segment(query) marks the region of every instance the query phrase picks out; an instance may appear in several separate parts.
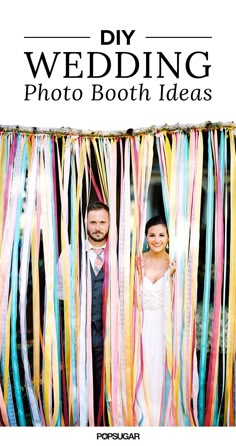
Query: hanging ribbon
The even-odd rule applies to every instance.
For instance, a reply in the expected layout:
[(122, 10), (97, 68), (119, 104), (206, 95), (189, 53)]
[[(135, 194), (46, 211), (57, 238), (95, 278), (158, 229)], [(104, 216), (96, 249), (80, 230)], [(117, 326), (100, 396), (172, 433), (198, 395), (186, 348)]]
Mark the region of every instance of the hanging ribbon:
[[(87, 206), (95, 197), (110, 207), (110, 230), (105, 252), (103, 299), (103, 322), (104, 354), (102, 378), (102, 392), (99, 416), (103, 411), (105, 403), (109, 426), (142, 424), (144, 417), (137, 418), (135, 407), (138, 402), (138, 391), (143, 385), (146, 405), (151, 425), (151, 402), (146, 375), (142, 337), (143, 311), (140, 290), (143, 282), (137, 267), (142, 255), (145, 222), (149, 218), (147, 205), (153, 169), (154, 146), (157, 150), (158, 168), (156, 174), (160, 180), (166, 218), (169, 232), (170, 260), (176, 259), (177, 267), (172, 287), (167, 290), (165, 333), (166, 347), (166, 365), (160, 418), (154, 424), (191, 426), (202, 425), (235, 425), (235, 346), (236, 342), (235, 303), (235, 208), (234, 203), (236, 179), (235, 135), (233, 128), (223, 127), (218, 130), (201, 128), (162, 130), (148, 134), (102, 136), (69, 134), (62, 136), (47, 134), (0, 132), (0, 371), (1, 375), (0, 398), (1, 422), (5, 425), (84, 426), (97, 424), (93, 414), (93, 379), (91, 329), (91, 308), (92, 302), (90, 268), (86, 251), (87, 232), (86, 228)], [(205, 249), (203, 295), (199, 291), (200, 256), (199, 245)], [(195, 321), (202, 304), (201, 328)], [(198, 385), (197, 350), (200, 356)], [(201, 346), (196, 342), (201, 336)]]

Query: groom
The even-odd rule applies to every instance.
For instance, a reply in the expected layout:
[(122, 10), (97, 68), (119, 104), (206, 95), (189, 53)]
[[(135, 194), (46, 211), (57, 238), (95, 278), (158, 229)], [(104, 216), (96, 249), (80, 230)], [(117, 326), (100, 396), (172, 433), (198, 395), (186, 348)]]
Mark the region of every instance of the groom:
[(91, 274), (91, 287), (92, 299), (91, 322), (92, 348), (94, 400), (94, 419), (95, 425), (100, 425), (100, 421), (98, 420), (99, 404), (101, 389), (103, 354), (103, 337), (102, 333), (103, 329), (102, 324), (102, 292), (104, 280), (104, 270), (103, 266), (104, 262), (104, 251), (107, 242), (109, 231), (109, 210), (108, 206), (101, 202), (94, 202), (89, 205), (87, 211), (87, 233), (88, 237), (87, 244), (87, 254), (90, 262)]
[[(101, 425), (101, 420), (98, 420), (99, 406), (101, 389), (104, 342), (103, 337), (102, 314), (102, 295), (104, 279), (104, 251), (107, 242), (109, 231), (109, 210), (108, 206), (101, 202), (92, 202), (87, 209), (87, 237), (86, 250), (90, 265), (91, 289), (92, 304), (91, 305), (91, 328), (93, 375), (94, 421), (95, 425)], [(58, 262), (59, 298), (64, 299), (63, 283), (62, 278), (62, 257), (61, 255)], [(101, 394), (101, 405), (104, 401), (104, 396)], [(104, 415), (105, 422), (107, 425), (106, 414), (106, 409)]]

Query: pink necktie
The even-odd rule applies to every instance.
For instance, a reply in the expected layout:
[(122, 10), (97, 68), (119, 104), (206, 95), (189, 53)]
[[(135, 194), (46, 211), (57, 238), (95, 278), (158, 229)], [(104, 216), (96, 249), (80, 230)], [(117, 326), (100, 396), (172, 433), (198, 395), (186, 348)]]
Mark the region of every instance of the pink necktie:
[(94, 272), (96, 277), (102, 267), (104, 262), (103, 263), (103, 258), (102, 254), (104, 250), (104, 248), (93, 248), (93, 249), (96, 254), (96, 256), (94, 266)]

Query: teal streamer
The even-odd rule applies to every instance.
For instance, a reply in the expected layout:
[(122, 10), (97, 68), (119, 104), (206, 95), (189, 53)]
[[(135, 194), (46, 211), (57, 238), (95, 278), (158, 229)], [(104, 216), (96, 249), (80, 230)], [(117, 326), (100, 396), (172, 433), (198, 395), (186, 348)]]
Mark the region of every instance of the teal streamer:
[(222, 354), (223, 358), (222, 363), (222, 388), (221, 397), (216, 423), (218, 426), (220, 422), (221, 410), (223, 404), (225, 383), (226, 363), (225, 365), (226, 349), (225, 329), (226, 323), (226, 300), (227, 268), (227, 230), (228, 208), (228, 199), (227, 182), (225, 182), (225, 177), (227, 174), (227, 148), (225, 131), (221, 129), (220, 142), (219, 163), (221, 178), (222, 195), (224, 202), (224, 214), (225, 218), (224, 233), (224, 241), (225, 239), (224, 248), (224, 262), (223, 285), (222, 312)]
[[(18, 284), (18, 267), (20, 235), (20, 219), (22, 210), (23, 198), (24, 185), (25, 181), (26, 167), (27, 163), (26, 145), (24, 145), (21, 166), (21, 182), (18, 197), (16, 221), (13, 250), (12, 261), (11, 284), (12, 295), (11, 310), (11, 358), (13, 374), (13, 378), (16, 402), (17, 407), (18, 411), (19, 422), (21, 426), (26, 426), (26, 421), (24, 411), (20, 379), (19, 366), (17, 352), (17, 334), (16, 330), (17, 326), (17, 306)], [(17, 140), (17, 151), (20, 151), (21, 136), (19, 133)], [(16, 157), (15, 160), (16, 163)]]
[(217, 382), (216, 393), (216, 397), (214, 410), (213, 425), (214, 427), (218, 426), (218, 405), (219, 401), (218, 390), (218, 384)]
[(199, 400), (198, 404), (199, 414), (199, 424), (200, 426), (204, 425), (205, 399), (205, 390), (206, 368), (207, 350), (208, 338), (209, 316), (210, 295), (211, 289), (211, 276), (212, 254), (212, 235), (214, 211), (214, 186), (213, 163), (210, 130), (208, 133), (208, 176), (207, 199), (207, 209), (206, 232), (205, 264), (204, 288), (203, 295), (202, 322), (202, 329), (200, 353), (199, 378)]
[(10, 426), (17, 426), (16, 416), (15, 411), (13, 398), (11, 382), (10, 378), (9, 377), (8, 390), (8, 398), (7, 411), (9, 419), (9, 422)]
[[(223, 131), (221, 131), (219, 149), (219, 170), (221, 187), (222, 193), (222, 198), (224, 195), (224, 167), (225, 155), (224, 151), (225, 145), (225, 136)], [(216, 398), (214, 412), (213, 426), (218, 426), (219, 422), (220, 413), (221, 407), (221, 403), (219, 407), (219, 396), (218, 391), (219, 393), (219, 387), (217, 382), (216, 394)], [(223, 312), (223, 316), (224, 318), (224, 314)]]
[[(7, 401), (8, 399), (7, 408), (7, 412), (9, 420), (9, 425), (12, 426), (17, 426), (16, 416), (15, 411), (13, 398), (12, 391), (11, 380), (9, 375), (8, 382), (8, 392)], [(3, 379), (3, 385), (5, 382), (5, 378), (4, 374), (5, 368), (5, 362), (6, 342), (6, 324), (7, 314), (7, 310), (5, 307), (3, 314), (3, 321), (1, 329), (2, 329), (2, 337), (3, 335), (2, 342), (1, 363), (1, 367)]]
[(189, 183), (189, 142), (188, 137), (185, 133), (184, 135), (183, 148), (183, 176), (184, 180), (183, 185), (184, 185), (183, 190), (184, 195), (183, 198), (183, 211), (184, 217), (188, 218), (187, 217), (188, 207), (188, 201), (189, 187), (188, 189)]
[(225, 180), (224, 182), (225, 176), (225, 164), (226, 158), (225, 160), (226, 148), (226, 141), (225, 132), (226, 131), (222, 130), (220, 136), (219, 155), (219, 166), (221, 181), (222, 198), (223, 196), (224, 198), (224, 192)]
[(76, 321), (75, 298), (75, 265), (74, 261), (76, 253), (75, 240), (75, 206), (73, 190), (74, 190), (75, 182), (74, 171), (73, 167), (72, 146), (71, 149), (71, 173), (70, 196), (71, 220), (70, 230), (71, 246), (70, 279), (71, 301), (71, 340), (72, 370), (72, 382), (73, 404), (73, 424), (76, 424), (77, 418), (79, 414), (76, 413), (76, 387), (77, 389), (76, 380)]
[(170, 390), (171, 382), (171, 377), (169, 372), (166, 368), (165, 379), (164, 395), (162, 408), (160, 422), (160, 426), (164, 426), (166, 411), (168, 399), (168, 395), (171, 389)]
[(6, 151), (5, 164), (5, 175), (8, 169), (9, 158), (10, 146), (12, 142), (13, 134), (11, 133), (7, 133), (6, 136), (6, 143), (5, 147)]

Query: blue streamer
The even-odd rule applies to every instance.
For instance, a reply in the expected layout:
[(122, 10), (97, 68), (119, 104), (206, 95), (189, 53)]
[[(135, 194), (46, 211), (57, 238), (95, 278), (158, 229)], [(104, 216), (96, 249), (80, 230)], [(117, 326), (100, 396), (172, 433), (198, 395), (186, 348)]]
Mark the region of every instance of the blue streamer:
[(219, 163), (220, 175), (221, 183), (222, 197), (224, 197), (224, 189), (225, 183), (224, 179), (225, 165), (225, 161), (226, 141), (225, 131), (222, 130), (221, 133), (220, 137), (219, 156)]
[(199, 401), (198, 405), (199, 411), (199, 426), (204, 425), (205, 399), (205, 390), (206, 368), (207, 349), (208, 339), (209, 315), (209, 310), (211, 286), (211, 276), (212, 254), (212, 234), (214, 210), (214, 185), (213, 166), (213, 162), (210, 131), (208, 133), (208, 176), (207, 199), (207, 210), (206, 233), (205, 267), (203, 301), (202, 316), (202, 327), (201, 344), (200, 355), (199, 378)]
[[(12, 390), (10, 377), (9, 376), (8, 380), (7, 405), (7, 412), (9, 420), (9, 425), (12, 426), (17, 426), (14, 404), (13, 399)], [(6, 346), (5, 337), (4, 335), (2, 350), (2, 354), (1, 367), (3, 379), (3, 384), (5, 381), (4, 371), (5, 369), (5, 356)]]
[(222, 354), (223, 358), (222, 365), (222, 391), (217, 423), (219, 426), (220, 419), (221, 409), (223, 402), (224, 395), (225, 383), (226, 363), (225, 365), (226, 349), (225, 347), (226, 343), (225, 335), (226, 317), (226, 293), (227, 271), (227, 236), (228, 204), (228, 198), (227, 181), (225, 184), (225, 175), (227, 175), (227, 148), (225, 131), (223, 130), (221, 131), (220, 146), (220, 167), (222, 183), (222, 193), (224, 200), (224, 214), (225, 218), (224, 233), (224, 241), (225, 239), (224, 248), (224, 267), (223, 290), (222, 313), (223, 314), (222, 321)]

